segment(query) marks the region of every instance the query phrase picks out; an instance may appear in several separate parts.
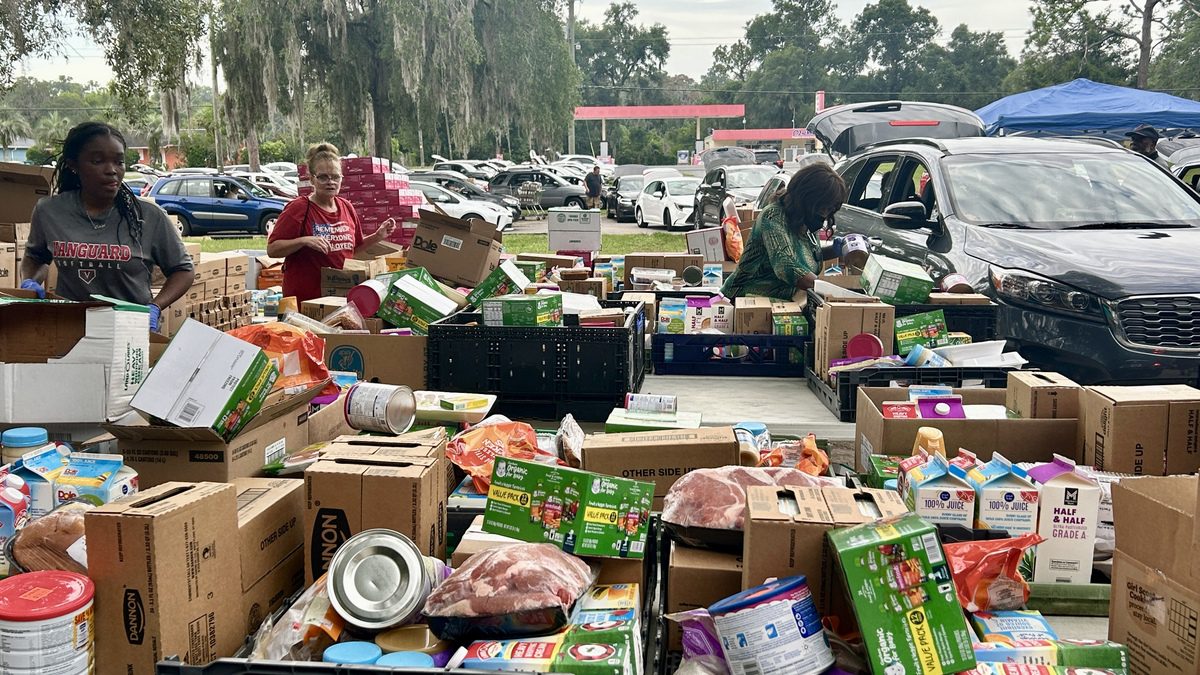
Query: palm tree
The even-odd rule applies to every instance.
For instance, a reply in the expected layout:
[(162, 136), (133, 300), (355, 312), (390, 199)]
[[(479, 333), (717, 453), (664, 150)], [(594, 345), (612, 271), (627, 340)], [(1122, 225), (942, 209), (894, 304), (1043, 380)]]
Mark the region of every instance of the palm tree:
[(9, 159), (9, 148), (19, 139), (30, 136), (32, 131), (28, 120), (18, 112), (12, 110), (0, 112), (0, 147), (4, 148), (0, 159)]
[(37, 122), (35, 126), (36, 135), (41, 145), (53, 153), (55, 148), (61, 145), (71, 127), (70, 120), (56, 111), (51, 111)]

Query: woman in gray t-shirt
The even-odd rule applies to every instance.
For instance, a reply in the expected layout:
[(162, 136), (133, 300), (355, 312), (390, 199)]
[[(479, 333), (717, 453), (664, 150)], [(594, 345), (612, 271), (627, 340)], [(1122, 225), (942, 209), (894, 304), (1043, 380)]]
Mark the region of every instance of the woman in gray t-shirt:
[[(138, 199), (123, 182), (126, 144), (118, 129), (100, 122), (86, 122), (69, 131), (55, 173), (55, 195), (40, 200), (31, 216), (31, 229), (21, 267), (22, 287), (44, 296), (44, 286), (52, 261), (58, 267), (57, 293), (66, 299), (84, 301), (96, 294), (149, 306), (152, 330), (157, 330), (160, 311), (188, 292), (194, 280), (193, 265), (176, 230), (159, 206)], [(157, 296), (151, 296), (151, 273), (154, 266), (161, 268), (168, 279)]]

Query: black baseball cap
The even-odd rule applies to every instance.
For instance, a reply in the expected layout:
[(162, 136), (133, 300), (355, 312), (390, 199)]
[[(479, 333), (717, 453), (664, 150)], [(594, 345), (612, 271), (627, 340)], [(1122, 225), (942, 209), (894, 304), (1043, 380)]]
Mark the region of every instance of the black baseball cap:
[(1147, 124), (1141, 124), (1132, 131), (1125, 134), (1128, 137), (1143, 137), (1155, 140), (1160, 140), (1161, 136), (1154, 126)]

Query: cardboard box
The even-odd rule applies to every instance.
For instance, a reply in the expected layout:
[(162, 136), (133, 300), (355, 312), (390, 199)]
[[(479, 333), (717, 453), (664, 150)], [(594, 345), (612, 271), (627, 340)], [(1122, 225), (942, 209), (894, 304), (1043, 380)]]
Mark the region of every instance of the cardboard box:
[[(441, 490), (447, 495), (451, 494), (459, 483), (455, 467), (448, 458), (446, 451), (448, 438), (444, 428), (436, 427), (428, 430), (392, 436), (363, 436), (353, 432), (334, 438), (323, 452), (329, 455), (383, 455), (405, 457), (410, 456), (436, 459), (444, 468), (445, 479)], [(443, 533), (439, 532), (439, 540), (443, 538)]]
[(1079, 418), (1082, 387), (1059, 373), (1028, 371), (1015, 371), (1008, 374), (1006, 406), (1008, 410), (1012, 411), (1022, 418), (1040, 419)]
[[(741, 555), (735, 553), (686, 547), (671, 541), (669, 554), (666, 595), (666, 606), (667, 614), (708, 607), (743, 590), (743, 560)], [(669, 621), (668, 626), (669, 651), (681, 651), (681, 631), (677, 622)]]
[(741, 584), (744, 589), (764, 584), (767, 579), (805, 575), (818, 610), (822, 616), (832, 615), (840, 608), (845, 616), (849, 615), (828, 543), (827, 534), (835, 528), (846, 527), (906, 513), (908, 509), (894, 490), (855, 489), (834, 487), (816, 488), (752, 486), (747, 491), (747, 517), (745, 522), (744, 567)]
[(279, 374), (278, 370), (258, 347), (196, 322), (185, 322), (156, 366), (148, 375), (132, 401), (132, 407), (147, 415), (181, 427), (215, 432), (219, 437), (230, 439), (258, 413)]
[[(31, 232), (31, 222), (0, 222), (0, 242), (7, 243), (12, 243), (16, 245), (18, 250), (17, 256), (19, 260), (23, 255), (23, 250)], [(6, 165), (0, 163), (0, 168)], [(32, 212), (32, 206), (29, 212), (30, 216)]]
[(1200, 469), (1200, 390), (1184, 385), (1156, 385), (1133, 387), (1089, 387), (1082, 392), (1084, 447), (1083, 463), (1093, 466), (1096, 470), (1140, 475), (1168, 475), (1192, 473)]
[[(966, 623), (935, 527), (913, 513), (830, 532), (828, 536), (842, 573), (863, 636), (871, 671), (875, 673), (941, 672), (952, 673), (968, 670), (975, 666), (971, 633)], [(902, 565), (918, 580), (904, 590), (897, 588), (894, 570)]]
[(214, 253), (202, 253), (198, 261), (193, 262), (196, 281), (219, 281), (225, 277), (225, 260), (220, 254)]
[(850, 339), (862, 333), (874, 334), (883, 342), (883, 354), (892, 354), (894, 350), (895, 318), (895, 308), (872, 298), (862, 299), (844, 299), (829, 297), (814, 311), (814, 369), (822, 379), (828, 379), (830, 361), (846, 357), (846, 346)]
[(424, 267), (435, 277), (452, 284), (475, 288), (499, 265), (500, 256), (503, 252), (502, 236), (494, 224), (479, 220), (467, 221), (439, 214), (429, 210), (420, 209), (420, 220), (407, 258), (411, 267)]
[(318, 321), (322, 320), (330, 313), (345, 306), (347, 302), (346, 297), (332, 296), (326, 296), (302, 302), (300, 307), (300, 311), (303, 315)]
[(718, 263), (724, 261), (725, 253), (721, 227), (715, 227), (688, 231), (685, 236), (688, 253), (701, 256), (703, 263)]
[(424, 389), (426, 377), (426, 356), (427, 336), (359, 335), (330, 334), (325, 336), (325, 363), (330, 370), (356, 372), (364, 381), (407, 386), (415, 390)]
[(901, 304), (921, 304), (926, 302), (933, 287), (933, 281), (921, 266), (908, 262), (873, 254), (868, 259), (862, 274), (862, 287), (868, 294), (894, 305)]
[(580, 280), (563, 280), (558, 283), (559, 287), (563, 292), (574, 293), (584, 295), (590, 295), (601, 300), (607, 300), (610, 287), (608, 278), (591, 277), (591, 278)]
[(560, 293), (548, 295), (510, 295), (485, 299), (482, 304), (482, 314), (485, 326), (561, 326), (563, 314), (563, 297)]
[(257, 631), (263, 620), (282, 607), (283, 603), (301, 588), (304, 580), (302, 555), (304, 539), (301, 523), (304, 511), (303, 480), (276, 478), (237, 478), (232, 481), (237, 493), (237, 521), (243, 598), (242, 609), (247, 635)]
[(277, 286), (282, 286), (283, 280), (283, 259), (264, 256), (257, 256), (251, 261), (252, 277), (255, 281), (255, 290), (263, 290)]
[(203, 254), (203, 259), (207, 261), (221, 261), (223, 265), (222, 273), (218, 276), (225, 277), (240, 277), (244, 279), (250, 268), (250, 259), (248, 255), (239, 251), (227, 251), (223, 252), (208, 254)]
[(761, 297), (737, 297), (735, 301), (735, 315), (734, 320), (736, 333), (745, 335), (754, 334), (767, 335), (772, 334), (773, 329), (772, 316), (772, 299)]
[(428, 325), (454, 313), (459, 307), (456, 301), (443, 294), (439, 285), (435, 283), (423, 268), (395, 279), (389, 288), (388, 293), (377, 312), (377, 316), (397, 327), (410, 327), (416, 335), (428, 335)]
[(737, 206), (736, 210), (739, 222), (752, 225), (756, 222), (759, 211), (750, 204), (745, 204)]
[(643, 303), (643, 312), (646, 326), (651, 327), (657, 323), (658, 312), (657, 307), (657, 295), (653, 293), (638, 293), (626, 292), (621, 295), (621, 299), (626, 301)]
[(573, 555), (640, 559), (645, 556), (650, 513), (653, 496), (653, 484), (516, 459), (497, 457), (485, 509), (483, 531), (534, 543), (550, 543)]
[(96, 672), (148, 675), (155, 673), (158, 660), (177, 655), (190, 664), (200, 666), (218, 658), (229, 657), (244, 643), (246, 622), (242, 612), (242, 593), (236, 491), (235, 486), (210, 483), (167, 483), (137, 495), (92, 510), (84, 516), (89, 550), (89, 575), (95, 584)]
[(547, 210), (547, 219), (549, 251), (601, 251), (601, 214), (598, 209), (584, 210), (573, 208), (552, 208)]
[(739, 447), (731, 427), (706, 427), (698, 429), (655, 432), (636, 432), (617, 434), (592, 434), (585, 438), (582, 454), (582, 470), (637, 480), (652, 481), (656, 484), (654, 510), (661, 510), (662, 500), (674, 482), (688, 472), (701, 468), (714, 468), (739, 464)]
[(18, 266), (17, 245), (12, 243), (0, 243), (0, 288), (16, 288), (20, 282), (20, 271)]
[(351, 435), (359, 433), (350, 426), (346, 420), (344, 407), (346, 394), (342, 393), (335, 401), (322, 407), (315, 412), (311, 412), (306, 423), (308, 441), (308, 445), (327, 442), (344, 435)]
[(503, 261), (484, 281), (467, 295), (467, 302), (472, 305), (477, 306), (485, 299), (503, 295), (523, 293), (525, 288), (533, 283), (517, 265), (515, 261)]
[(1099, 518), (1100, 487), (1094, 478), (1066, 458), (1056, 455), (1048, 473), (1042, 470), (1048, 467), (1034, 467), (1032, 475), (1041, 482), (1038, 532), (1045, 540), (1036, 549), (1033, 582), (1038, 583), (1086, 584), (1091, 582), (1097, 529)]
[(548, 275), (555, 269), (570, 269), (583, 266), (583, 260), (580, 256), (548, 254), (521, 253), (517, 255), (517, 261), (530, 262), (539, 262), (544, 264), (544, 275)]
[(34, 207), (40, 199), (51, 195), (52, 168), (15, 163), (3, 162), (0, 166), (0, 222), (15, 224), (13, 238), (5, 240), (12, 242), (25, 241), (28, 237), (28, 229), (20, 227), (28, 224)]
[(1195, 476), (1130, 478), (1113, 487), (1117, 547), (1114, 557), (1109, 626), (1109, 639), (1129, 646), (1130, 672), (1182, 675), (1200, 672), (1200, 652), (1197, 648), (1196, 631), (1197, 615), (1200, 610), (1200, 570), (1195, 563), (1200, 557), (1200, 539), (1187, 533), (1200, 534), (1197, 510), (1198, 481)]
[(702, 268), (704, 261), (702, 256), (689, 253), (630, 253), (625, 256), (624, 282), (627, 287), (630, 283), (631, 273), (634, 268), (661, 269), (669, 269), (674, 271), (676, 277), (682, 277), (683, 271), (688, 267)]
[(425, 555), (441, 558), (446, 557), (444, 468), (437, 458), (353, 453), (328, 453), (305, 471), (305, 564), (306, 584), (325, 572), (338, 547), (350, 537), (367, 529), (382, 528), (392, 529), (409, 537)]
[[(861, 472), (867, 464), (867, 457), (873, 454), (910, 455), (918, 428), (925, 426), (936, 427), (944, 433), (946, 448), (969, 448), (982, 461), (990, 461), (994, 452), (1000, 451), (1013, 462), (1049, 462), (1056, 452), (1077, 446), (1077, 419), (1007, 419), (985, 420), (948, 419), (942, 420), (914, 419), (884, 419), (881, 410), (882, 403), (907, 399), (907, 392), (901, 388), (860, 388), (857, 410), (856, 433), (856, 469)], [(995, 389), (955, 389), (954, 393), (962, 396), (964, 405), (1004, 405), (1006, 391)]]
[(202, 281), (196, 281), (188, 290), (183, 297), (189, 304), (194, 304), (202, 302), (207, 298), (207, 293), (206, 282)]
[(546, 274), (546, 263), (538, 261), (525, 261), (518, 259), (513, 259), (514, 263), (521, 272), (529, 279), (531, 283), (540, 283), (544, 281)]
[(102, 427), (117, 438), (118, 446), (126, 464), (139, 472), (139, 485), (143, 488), (178, 479), (197, 481), (227, 482), (235, 478), (258, 475), (264, 465), (301, 450), (308, 444), (307, 422), (310, 402), (323, 385), (319, 385), (301, 394), (270, 401), (233, 439), (226, 441), (211, 430), (149, 425), (140, 420), (133, 424), (113, 423)]
[(230, 296), (243, 292), (246, 288), (244, 277), (228, 277), (225, 279), (224, 292), (224, 296)]

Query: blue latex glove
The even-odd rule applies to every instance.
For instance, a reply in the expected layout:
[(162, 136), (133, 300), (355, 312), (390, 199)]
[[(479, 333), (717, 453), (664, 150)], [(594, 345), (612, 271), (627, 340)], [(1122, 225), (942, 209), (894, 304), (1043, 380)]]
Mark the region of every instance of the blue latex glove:
[(832, 249), (836, 258), (841, 258), (844, 252), (845, 237), (841, 236), (837, 236), (832, 239)]
[(151, 331), (157, 331), (159, 327), (161, 310), (156, 304), (152, 303), (148, 305), (149, 311), (149, 327)]
[(34, 291), (39, 299), (44, 299), (46, 294), (45, 288), (37, 282), (31, 279), (27, 279), (21, 282), (20, 288), (25, 290)]

